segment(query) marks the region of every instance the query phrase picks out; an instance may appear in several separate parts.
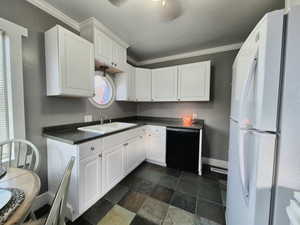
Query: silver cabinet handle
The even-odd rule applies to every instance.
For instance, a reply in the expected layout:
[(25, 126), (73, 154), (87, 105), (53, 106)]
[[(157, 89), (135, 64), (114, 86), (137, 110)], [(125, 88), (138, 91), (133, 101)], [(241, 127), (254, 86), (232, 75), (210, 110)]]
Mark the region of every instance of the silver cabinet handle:
[(98, 155), (100, 159), (101, 158), (102, 158), (102, 153)]
[(128, 146), (128, 143), (125, 143), (124, 146)]
[(93, 147), (91, 147), (90, 150), (93, 151), (96, 149)]

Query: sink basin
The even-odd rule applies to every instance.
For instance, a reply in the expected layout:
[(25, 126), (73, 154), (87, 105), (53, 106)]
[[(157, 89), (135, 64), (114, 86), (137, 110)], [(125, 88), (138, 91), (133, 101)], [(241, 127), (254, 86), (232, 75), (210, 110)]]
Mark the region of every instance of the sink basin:
[(78, 128), (78, 130), (84, 131), (97, 133), (102, 134), (112, 133), (113, 132), (125, 129), (135, 126), (137, 125), (132, 123), (112, 122), (114, 123), (110, 123), (99, 125), (87, 126)]

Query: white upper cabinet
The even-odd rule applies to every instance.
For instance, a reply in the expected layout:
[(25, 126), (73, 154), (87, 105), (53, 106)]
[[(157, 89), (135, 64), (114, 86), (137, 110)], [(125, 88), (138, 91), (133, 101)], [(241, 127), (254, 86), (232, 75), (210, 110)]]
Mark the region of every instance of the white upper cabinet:
[(124, 48), (116, 42), (112, 42), (112, 60), (113, 66), (122, 70), (122, 71), (126, 70), (127, 65), (127, 52), (125, 48)]
[(138, 68), (128, 65), (125, 73), (120, 73), (115, 76), (116, 90), (116, 101), (123, 101), (152, 102), (162, 102), (193, 101), (210, 101), (210, 85), (211, 61), (204, 61), (206, 62), (201, 62), (183, 65), (161, 68), (149, 70), (149, 69)]
[(129, 80), (129, 101), (136, 101), (136, 82), (135, 78), (136, 74), (136, 68), (130, 65), (129, 66), (129, 75), (130, 73)]
[(107, 28), (102, 24), (94, 18), (90, 18), (80, 24), (80, 35), (93, 43), (95, 47), (95, 61), (96, 67), (107, 66), (109, 67), (108, 72), (113, 73), (117, 73), (126, 71), (127, 51), (128, 45), (120, 39)]
[(132, 65), (127, 64), (127, 67), (126, 72), (116, 74), (114, 79), (116, 88), (116, 101), (136, 101), (135, 92), (135, 67), (131, 66)]
[(90, 42), (58, 25), (45, 32), (45, 44), (46, 66), (47, 90), (47, 96), (62, 96), (85, 97), (92, 97), (94, 92), (93, 78), (94, 76), (94, 61), (93, 46)]
[(95, 57), (96, 63), (99, 62), (101, 62), (108, 65), (112, 62), (112, 47), (113, 43), (111, 39), (108, 36), (101, 32), (95, 29), (94, 32), (94, 39)]
[(201, 62), (190, 64), (182, 65), (178, 66), (178, 101), (210, 101), (210, 79), (211, 61), (204, 61), (206, 62)]
[(152, 70), (152, 100), (155, 101), (177, 101), (178, 75), (177, 77), (178, 72), (178, 68), (179, 67), (175, 66), (173, 67), (169, 67), (156, 69)]
[(140, 101), (144, 102), (151, 101), (151, 70), (149, 69), (136, 68), (135, 83), (136, 89), (135, 87), (136, 93), (136, 101)]

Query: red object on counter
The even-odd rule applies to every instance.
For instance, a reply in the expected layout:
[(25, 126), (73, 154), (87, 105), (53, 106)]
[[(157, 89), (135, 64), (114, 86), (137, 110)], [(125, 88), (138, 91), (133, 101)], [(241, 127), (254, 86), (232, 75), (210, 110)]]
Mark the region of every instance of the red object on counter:
[(186, 126), (191, 126), (193, 124), (192, 117), (193, 116), (183, 116), (182, 121), (183, 121), (183, 125)]

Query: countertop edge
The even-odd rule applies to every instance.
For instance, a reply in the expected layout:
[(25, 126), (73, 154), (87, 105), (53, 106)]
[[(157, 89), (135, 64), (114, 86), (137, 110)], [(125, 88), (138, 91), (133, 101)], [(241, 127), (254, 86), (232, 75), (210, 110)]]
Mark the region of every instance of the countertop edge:
[[(165, 123), (167, 122), (157, 121), (146, 121), (140, 122), (136, 121), (132, 120), (134, 121), (127, 121), (129, 123), (133, 123), (137, 125), (132, 127), (131, 127), (120, 130), (105, 134), (99, 134), (91, 132), (84, 131), (80, 131), (80, 132), (92, 135), (89, 137), (84, 137), (79, 140), (73, 140), (69, 138), (60, 137), (59, 133), (63, 134), (63, 131), (71, 133), (74, 132), (74, 133), (79, 132), (76, 127), (76, 129), (62, 129), (62, 131), (52, 130), (54, 131), (44, 130), (43, 133), (43, 137), (51, 139), (72, 145), (76, 145), (84, 143), (90, 141), (109, 136), (129, 130), (138, 128), (139, 127), (150, 125), (157, 126), (163, 126), (167, 128), (172, 128), (189, 129), (193, 129), (200, 130), (204, 129), (204, 124), (199, 124), (199, 126), (192, 127), (186, 127), (182, 125), (175, 125)], [(120, 121), (115, 121), (118, 122), (126, 122), (126, 121), (118, 120)]]

